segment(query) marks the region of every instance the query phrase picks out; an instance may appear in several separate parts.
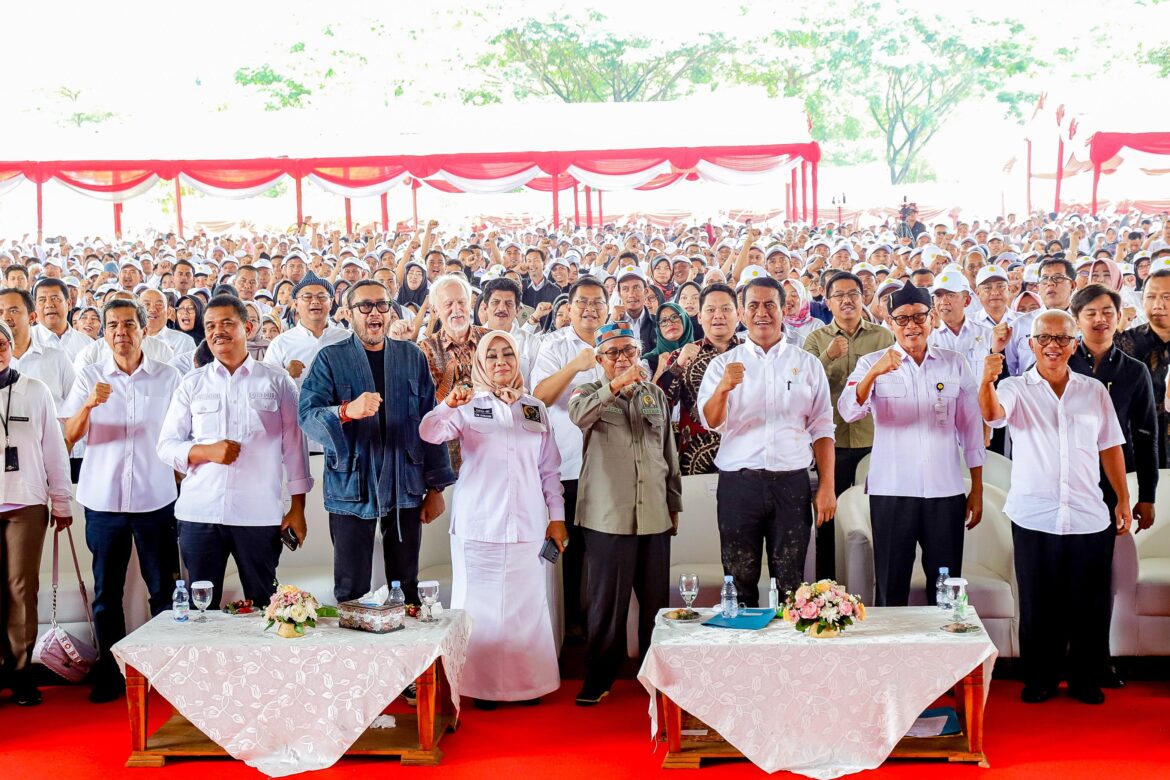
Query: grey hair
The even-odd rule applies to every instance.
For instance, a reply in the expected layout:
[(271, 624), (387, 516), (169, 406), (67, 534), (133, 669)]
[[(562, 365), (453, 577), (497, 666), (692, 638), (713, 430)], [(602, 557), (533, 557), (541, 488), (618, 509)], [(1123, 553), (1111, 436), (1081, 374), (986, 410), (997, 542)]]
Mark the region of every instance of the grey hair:
[(1034, 317), (1030, 331), (1031, 336), (1035, 336), (1040, 335), (1040, 331), (1044, 323), (1055, 320), (1059, 321), (1063, 324), (1070, 335), (1075, 335), (1077, 331), (1077, 325), (1075, 320), (1068, 312), (1057, 309), (1047, 309), (1042, 311)]
[(119, 309), (130, 309), (134, 310), (139, 327), (145, 329), (147, 322), (147, 317), (145, 309), (139, 301), (133, 299), (121, 298), (112, 298), (104, 303), (101, 313), (101, 322), (103, 327), (105, 327), (107, 318), (107, 313), (112, 310)]
[(469, 306), (472, 298), (472, 290), (471, 286), (464, 275), (460, 274), (456, 275), (445, 274), (437, 278), (430, 286), (430, 296), (432, 301), (436, 300), (440, 290), (453, 285), (458, 287)]

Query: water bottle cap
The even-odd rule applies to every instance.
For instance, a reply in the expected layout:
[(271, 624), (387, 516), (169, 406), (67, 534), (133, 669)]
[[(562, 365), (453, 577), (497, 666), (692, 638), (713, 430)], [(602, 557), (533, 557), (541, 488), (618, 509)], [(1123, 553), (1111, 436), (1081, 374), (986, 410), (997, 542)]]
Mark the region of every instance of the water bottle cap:
[(399, 588), (401, 585), (400, 581), (395, 580), (391, 582), (391, 587), (394, 588)]
[(727, 583), (733, 583), (734, 579), (732, 575), (725, 575), (724, 578), (724, 582)]
[(940, 575), (949, 575), (949, 567), (940, 567), (939, 571)]
[(185, 586), (185, 581), (181, 579), (177, 579), (179, 580), (176, 580), (176, 585), (177, 587), (181, 587)]
[(773, 578), (770, 578), (770, 587), (772, 588), (776, 588), (777, 586), (777, 581), (775, 577), (771, 577)]

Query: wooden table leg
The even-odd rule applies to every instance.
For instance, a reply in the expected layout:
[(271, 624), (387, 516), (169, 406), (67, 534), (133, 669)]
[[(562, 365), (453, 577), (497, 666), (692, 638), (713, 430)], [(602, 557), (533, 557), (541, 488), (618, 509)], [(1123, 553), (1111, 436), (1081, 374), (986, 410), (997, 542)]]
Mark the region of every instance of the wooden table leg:
[[(974, 668), (964, 679), (961, 687), (963, 699), (962, 704), (965, 715), (968, 746), (971, 753), (983, 756), (983, 737), (984, 715), (984, 676), (982, 663)], [(986, 769), (989, 765), (985, 757), (980, 761), (980, 765)]]
[(164, 757), (146, 753), (147, 742), (148, 686), (146, 679), (139, 671), (130, 665), (126, 665), (126, 691), (131, 737), (132, 754), (126, 763), (126, 767), (162, 767), (165, 761)]
[(403, 753), (401, 760), (402, 765), (437, 765), (441, 759), (442, 753), (436, 746), (436, 733), (435, 724), (437, 699), (436, 672), (437, 660), (416, 679), (416, 708), (418, 721), (419, 743), (419, 750)]
[(698, 768), (700, 764), (699, 756), (688, 756), (682, 752), (682, 709), (666, 695), (659, 692), (662, 700), (662, 710), (667, 739), (667, 754), (663, 763), (663, 768)]

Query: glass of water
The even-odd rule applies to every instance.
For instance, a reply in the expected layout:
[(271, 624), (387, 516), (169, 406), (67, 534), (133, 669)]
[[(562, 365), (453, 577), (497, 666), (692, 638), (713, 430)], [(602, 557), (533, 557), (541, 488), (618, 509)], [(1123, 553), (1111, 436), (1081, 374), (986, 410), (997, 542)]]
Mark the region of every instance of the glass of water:
[(211, 603), (213, 596), (214, 587), (212, 582), (208, 581), (197, 581), (192, 583), (191, 595), (193, 604), (200, 610), (200, 616), (193, 622), (209, 622), (205, 614), (205, 610)]
[(423, 608), (423, 616), (419, 618), (421, 623), (430, 623), (437, 622), (432, 613), (432, 608), (438, 599), (439, 591), (439, 584), (436, 580), (418, 582), (418, 592)]
[(691, 609), (693, 601), (697, 597), (699, 589), (699, 578), (697, 574), (689, 574), (685, 573), (680, 576), (678, 585), (680, 594), (684, 601), (687, 609)]

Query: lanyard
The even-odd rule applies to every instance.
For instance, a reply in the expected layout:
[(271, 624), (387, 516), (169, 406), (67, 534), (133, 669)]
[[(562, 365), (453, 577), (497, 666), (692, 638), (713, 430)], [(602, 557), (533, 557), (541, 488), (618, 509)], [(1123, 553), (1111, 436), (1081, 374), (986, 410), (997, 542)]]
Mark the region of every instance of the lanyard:
[(9, 432), (9, 422), (11, 418), (11, 405), (12, 387), (15, 382), (8, 386), (8, 390), (6, 407), (6, 411), (4, 417), (0, 418), (0, 422), (3, 426), (5, 436), (5, 440), (7, 443)]

